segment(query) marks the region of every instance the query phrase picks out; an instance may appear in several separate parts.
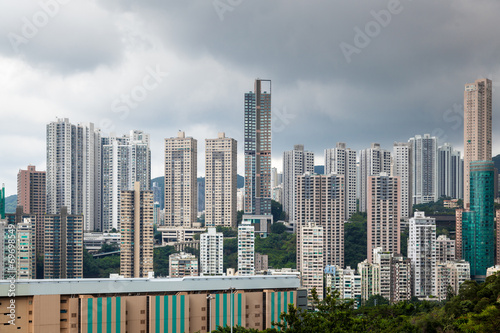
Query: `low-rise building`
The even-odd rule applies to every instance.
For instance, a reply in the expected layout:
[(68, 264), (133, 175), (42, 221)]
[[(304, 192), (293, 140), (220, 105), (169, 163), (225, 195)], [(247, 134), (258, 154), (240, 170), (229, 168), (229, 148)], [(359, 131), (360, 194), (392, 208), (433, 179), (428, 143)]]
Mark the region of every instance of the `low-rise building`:
[(181, 252), (179, 253), (175, 253), (169, 256), (169, 276), (172, 278), (181, 278), (187, 276), (198, 276), (199, 272), (198, 267), (198, 260), (195, 255), (188, 253)]
[(100, 250), (104, 244), (111, 245), (116, 245), (119, 249), (120, 243), (120, 233), (105, 233), (93, 232), (91, 233), (84, 233), (84, 247), (89, 253), (94, 253)]
[(279, 315), (288, 310), (288, 304), (299, 305), (299, 301), (305, 297), (299, 289), (300, 281), (296, 276), (254, 276), (250, 277), (192, 277), (163, 279), (153, 278), (83, 279), (45, 280), (30, 280), (16, 281), (15, 313), (13, 325), (9, 323), (11, 319), (9, 306), (12, 298), (8, 297), (10, 281), (0, 281), (0, 325), (2, 333), (19, 332), (155, 332), (210, 332), (218, 326), (237, 325), (250, 329), (264, 330), (273, 327), (271, 323), (280, 321)]
[(344, 269), (336, 265), (331, 266), (327, 266), (325, 269), (326, 283), (326, 287), (339, 292), (339, 297), (342, 299), (347, 299), (354, 300), (356, 308), (360, 306), (361, 302), (361, 290), (362, 288), (361, 275), (355, 274), (355, 270), (350, 268), (349, 266)]
[(458, 294), (460, 286), (463, 282), (470, 279), (470, 264), (464, 260), (457, 260), (455, 261), (441, 262), (436, 264), (436, 276), (435, 280), (436, 290), (436, 295), (437, 299), (441, 301), (446, 299), (448, 294), (448, 288), (451, 287), (451, 290), (455, 295)]

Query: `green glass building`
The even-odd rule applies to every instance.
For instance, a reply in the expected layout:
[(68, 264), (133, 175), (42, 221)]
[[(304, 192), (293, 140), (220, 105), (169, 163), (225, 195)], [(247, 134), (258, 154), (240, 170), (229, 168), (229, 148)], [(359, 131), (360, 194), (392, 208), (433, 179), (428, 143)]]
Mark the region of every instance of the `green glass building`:
[(495, 262), (495, 247), (494, 224), (495, 213), (494, 210), (494, 163), (491, 161), (472, 161), (470, 164), (470, 210), (462, 213), (462, 251), (463, 259), (470, 262), (471, 278), (478, 281), (484, 281), (486, 277), (486, 271), (488, 267), (494, 266)]

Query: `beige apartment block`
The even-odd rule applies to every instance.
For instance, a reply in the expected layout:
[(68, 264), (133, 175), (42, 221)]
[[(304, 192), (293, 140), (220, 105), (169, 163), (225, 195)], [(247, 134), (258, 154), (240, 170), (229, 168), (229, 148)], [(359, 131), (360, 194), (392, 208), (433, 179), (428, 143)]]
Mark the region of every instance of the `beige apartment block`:
[(19, 170), (17, 177), (17, 205), (23, 207), (23, 211), (27, 214), (36, 214), (36, 250), (37, 254), (43, 254), (43, 242), (44, 236), (43, 229), (43, 217), (46, 212), (46, 171), (37, 171), (35, 166), (29, 164), (26, 170)]
[(492, 159), (492, 81), (488, 79), (479, 79), (472, 83), (465, 84), (464, 99), (464, 193), (464, 208), (468, 210), (470, 203), (470, 162), (475, 161), (484, 161)]
[(149, 272), (153, 272), (153, 191), (140, 191), (141, 187), (140, 182), (135, 182), (134, 186), (134, 190), (121, 192), (121, 206), (120, 229), (121, 231), (120, 274), (126, 277), (147, 277)]
[[(344, 221), (345, 215), (344, 211), (345, 205), (344, 195), (345, 184), (343, 175), (330, 174), (328, 175), (314, 175), (307, 173), (297, 178), (296, 213), (295, 215), (297, 224), (297, 249), (302, 241), (300, 229), (309, 222), (313, 222), (323, 227), (324, 245), (323, 257), (324, 259), (324, 266), (331, 265), (337, 265), (344, 268)], [(301, 252), (297, 250), (297, 269), (301, 271)]]
[[(455, 216), (456, 220), (455, 224), (456, 226), (455, 253), (455, 259), (460, 260), (458, 259), (462, 259), (462, 214), (464, 211), (464, 209), (456, 209), (455, 212)], [(497, 216), (498, 218), (498, 214), (497, 212)]]
[(83, 234), (84, 216), (80, 215), (68, 214), (67, 208), (62, 206), (59, 214), (45, 214), (44, 223), (44, 279), (81, 279), (83, 276)]
[(236, 227), (237, 217), (237, 200), (236, 196), (237, 190), (237, 143), (235, 139), (225, 137), (225, 133), (219, 133), (217, 139), (206, 139), (205, 179), (205, 226), (210, 227), (217, 226), (232, 227)]
[(300, 235), (298, 235), (301, 240), (297, 245), (297, 258), (298, 256), (297, 267), (301, 273), (302, 281), (302, 287), (307, 288), (309, 296), (312, 289), (315, 287), (319, 298), (323, 299), (323, 272), (325, 267), (324, 264), (324, 250), (325, 246), (324, 242), (324, 229), (322, 226), (312, 222), (309, 222), (302, 225), (299, 230)]
[(382, 173), (378, 176), (372, 176), (368, 177), (367, 205), (367, 252), (368, 262), (373, 263), (373, 249), (380, 247), (384, 252), (387, 251), (395, 254), (400, 253), (400, 213), (401, 215), (400, 204), (401, 200), (400, 181), (399, 177), (389, 176), (385, 173)]
[(179, 132), (177, 137), (165, 138), (165, 226), (180, 226), (191, 227), (197, 220), (197, 141), (191, 137), (186, 137), (184, 132)]

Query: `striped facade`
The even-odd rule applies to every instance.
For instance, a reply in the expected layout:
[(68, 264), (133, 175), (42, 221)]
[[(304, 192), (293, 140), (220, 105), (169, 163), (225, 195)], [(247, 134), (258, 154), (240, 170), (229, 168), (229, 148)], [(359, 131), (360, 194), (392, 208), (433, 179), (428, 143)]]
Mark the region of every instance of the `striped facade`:
[[(155, 333), (209, 332), (220, 326), (240, 326), (249, 329), (263, 330), (274, 327), (273, 323), (280, 322), (280, 314), (288, 311), (288, 304), (298, 305), (297, 300), (301, 298), (297, 289), (299, 282), (296, 278), (276, 276), (276, 280), (257, 277), (239, 279), (207, 278), (170, 279), (164, 281), (160, 279), (142, 280), (134, 279), (102, 280), (92, 279), (88, 282), (76, 282), (65, 280), (43, 281), (48, 286), (30, 285), (35, 282), (26, 282), (17, 286), (19, 293), (15, 298), (15, 325), (7, 324), (10, 319), (8, 306), (10, 299), (5, 296), (0, 297), (0, 325), (2, 332), (43, 332), (120, 333), (131, 332), (144, 333), (148, 332)], [(169, 290), (186, 283), (207, 287), (211, 285), (215, 289), (175, 291)], [(8, 287), (8, 281), (1, 281), (0, 292)], [(98, 284), (98, 289), (88, 289), (85, 284)], [(235, 285), (239, 288), (221, 289), (222, 285)], [(143, 289), (163, 289), (166, 291), (148, 291)], [(245, 283), (251, 290), (241, 288)], [(64, 294), (46, 294), (58, 291)], [(263, 287), (253, 289), (258, 283)], [(36, 290), (30, 294), (22, 291)], [(158, 287), (172, 284), (172, 287)], [(85, 290), (85, 294), (75, 292)], [(145, 291), (133, 291), (141, 289)]]

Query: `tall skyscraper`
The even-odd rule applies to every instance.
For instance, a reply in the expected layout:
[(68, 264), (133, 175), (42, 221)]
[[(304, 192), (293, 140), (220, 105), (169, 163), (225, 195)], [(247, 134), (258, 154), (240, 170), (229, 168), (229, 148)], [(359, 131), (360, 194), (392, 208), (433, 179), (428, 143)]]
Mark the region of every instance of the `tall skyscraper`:
[(46, 185), (47, 197), (46, 202), (48, 214), (58, 214), (62, 206), (66, 206), (69, 214), (84, 214), (84, 231), (101, 230), (101, 133), (92, 123), (75, 125), (71, 124), (67, 118), (59, 118), (54, 122), (47, 124), (47, 172)]
[(417, 204), (426, 203), (438, 200), (437, 157), (437, 141), (436, 137), (432, 137), (428, 134), (424, 134), (424, 136), (417, 135), (409, 140), (412, 146), (412, 180), (413, 204)]
[(391, 158), (390, 152), (385, 150), (381, 149), (379, 143), (372, 143), (370, 148), (361, 151), (360, 156), (360, 178), (358, 178), (360, 181), (360, 212), (367, 212), (367, 202), (368, 180), (370, 176), (377, 176), (381, 173), (385, 173), (390, 174)]
[(352, 214), (356, 212), (357, 208), (356, 196), (357, 178), (356, 155), (356, 151), (346, 147), (346, 143), (338, 142), (335, 148), (325, 149), (325, 174), (328, 175), (332, 173), (339, 175), (343, 175), (345, 180), (345, 206), (344, 210), (345, 214), (345, 220), (348, 220)]
[(235, 139), (230, 138), (226, 138), (224, 133), (219, 133), (217, 139), (206, 139), (205, 179), (205, 226), (211, 227), (213, 226), (236, 227), (237, 221), (236, 199), (237, 183), (237, 144)]
[(19, 170), (17, 178), (17, 205), (22, 206), (25, 213), (36, 215), (36, 250), (37, 254), (43, 254), (44, 234), (43, 222), (46, 211), (46, 171), (36, 171), (36, 166), (29, 165), (26, 170)]
[(460, 151), (454, 150), (452, 146), (448, 143), (445, 143), (438, 148), (438, 197), (445, 196), (457, 199), (463, 198), (463, 161), (461, 157)]
[(400, 204), (401, 200), (400, 181), (398, 176), (389, 176), (385, 173), (382, 173), (378, 176), (372, 176), (368, 177), (367, 206), (368, 207), (367, 214), (367, 250), (368, 262), (373, 263), (373, 249), (380, 247), (385, 252), (400, 253)]
[(283, 209), (288, 216), (289, 221), (296, 221), (295, 217), (296, 197), (296, 191), (297, 177), (302, 175), (307, 172), (312, 173), (314, 172), (314, 152), (304, 151), (304, 145), (295, 145), (293, 151), (285, 151), (283, 155)]
[(462, 224), (461, 228), (462, 232), (462, 257), (470, 263), (471, 278), (482, 282), (486, 277), (486, 269), (495, 265), (495, 239), (494, 232), (495, 226), (494, 195), (494, 166), (493, 161), (486, 161), (471, 161), (469, 173), (470, 179), (469, 183), (470, 191), (470, 210), (462, 212)]
[(130, 278), (148, 277), (148, 273), (153, 271), (153, 191), (142, 191), (140, 182), (135, 182), (133, 190), (122, 191), (121, 196), (121, 211), (120, 228), (121, 232), (120, 261), (120, 274)]
[(120, 201), (121, 190), (133, 190), (135, 182), (140, 182), (141, 186), (141, 190), (149, 190), (151, 179), (151, 153), (149, 145), (150, 141), (149, 136), (141, 131), (133, 130), (129, 134), (122, 137), (106, 137), (102, 138), (102, 165), (103, 201), (102, 205), (103, 217), (103, 230), (108, 231), (115, 229), (120, 229)]
[(411, 161), (412, 151), (411, 144), (403, 142), (395, 142), (393, 147), (392, 166), (391, 175), (399, 177), (401, 189), (401, 202), (400, 206), (401, 210), (401, 218), (408, 218), (411, 216), (412, 208), (412, 165)]
[[(323, 175), (312, 175), (307, 173), (297, 178), (296, 214), (297, 232), (297, 249), (303, 241), (301, 238), (301, 228), (309, 222), (313, 222), (317, 225), (322, 227), (324, 238), (324, 249), (323, 254), (324, 262), (324, 266), (331, 265), (337, 265), (344, 268), (344, 191), (345, 185), (344, 180), (344, 176), (335, 174)], [(297, 250), (297, 269), (301, 270), (302, 257), (300, 258), (301, 252)]]
[(83, 278), (83, 215), (68, 214), (67, 208), (63, 206), (58, 214), (49, 214), (45, 215), (44, 224), (44, 279), (60, 279)]
[[(244, 210), (245, 214), (264, 215), (271, 215), (271, 80), (266, 80), (256, 79), (255, 84), (254, 92), (245, 93), (244, 134), (245, 168), (245, 197)], [(269, 91), (262, 89), (262, 82), (267, 82), (269, 85)]]
[(223, 236), (222, 232), (216, 232), (216, 228), (211, 227), (207, 229), (207, 232), (200, 235), (200, 273), (203, 275), (223, 275)]
[[(492, 157), (492, 81), (488, 79), (479, 79), (472, 83), (466, 84), (464, 94), (464, 209), (469, 208), (470, 200), (470, 163), (473, 161), (489, 161)], [(471, 264), (471, 275), (474, 275), (472, 266)]]
[(238, 227), (238, 275), (242, 276), (255, 275), (255, 234), (254, 227), (250, 221), (243, 221)]
[(410, 218), (409, 223), (408, 257), (411, 259), (413, 267), (414, 296), (427, 296), (436, 295), (435, 283), (436, 273), (436, 226), (435, 219), (426, 217), (424, 212), (415, 212), (414, 217)]
[(165, 139), (165, 226), (178, 226), (191, 227), (193, 223), (197, 221), (197, 141), (191, 137), (186, 137), (184, 132), (179, 132), (177, 137)]

